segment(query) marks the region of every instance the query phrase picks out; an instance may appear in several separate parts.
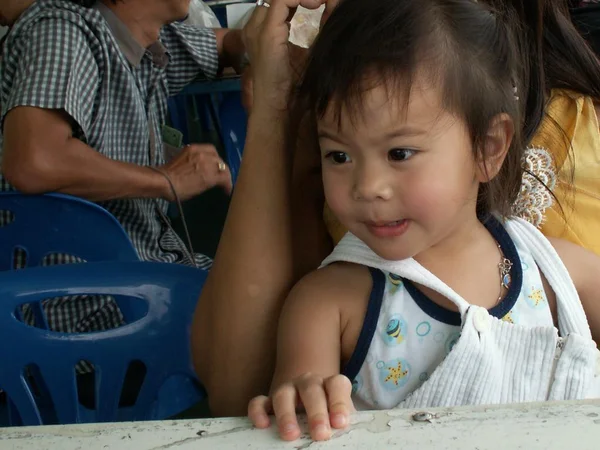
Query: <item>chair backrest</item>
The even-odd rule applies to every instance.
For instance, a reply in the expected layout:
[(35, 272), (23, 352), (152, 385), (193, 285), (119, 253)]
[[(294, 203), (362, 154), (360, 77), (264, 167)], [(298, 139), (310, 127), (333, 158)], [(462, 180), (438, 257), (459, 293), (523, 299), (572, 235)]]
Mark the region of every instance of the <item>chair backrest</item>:
[(27, 195), (17, 192), (0, 192), (0, 218), (2, 226), (0, 228), (0, 271), (14, 269), (15, 252), (24, 252), (27, 267), (40, 266), (48, 255), (60, 253), (72, 255), (89, 262), (114, 260), (129, 261), (140, 259), (129, 237), (115, 217), (98, 205), (82, 199), (62, 194)]
[(247, 115), (242, 105), (240, 92), (230, 92), (223, 95), (223, 100), (220, 106), (219, 114), (223, 144), (225, 149), (234, 184), (236, 182), (240, 167), (246, 138), (247, 122)]
[[(8, 398), (11, 425), (25, 425), (165, 419), (195, 404), (204, 397), (204, 391), (195, 378), (190, 356), (190, 333), (193, 314), (207, 272), (189, 267), (172, 264), (144, 262), (100, 262), (35, 268), (0, 274), (0, 388)], [(109, 295), (120, 301), (142, 302), (147, 305), (147, 312), (134, 321), (116, 329), (90, 333), (67, 334), (31, 327), (19, 320), (13, 312), (23, 304), (42, 301), (50, 297), (60, 297), (70, 295)], [(141, 364), (145, 369), (135, 400), (127, 407), (120, 405), (122, 387), (133, 362)], [(78, 392), (78, 376), (75, 368), (82, 360), (93, 365), (93, 404), (85, 408)]]

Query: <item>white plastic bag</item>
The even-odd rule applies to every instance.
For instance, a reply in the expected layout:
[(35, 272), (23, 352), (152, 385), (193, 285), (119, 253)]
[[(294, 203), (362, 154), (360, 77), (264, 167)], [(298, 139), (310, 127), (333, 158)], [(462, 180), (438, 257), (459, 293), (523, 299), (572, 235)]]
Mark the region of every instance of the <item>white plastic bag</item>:
[(325, 5), (323, 5), (319, 8), (314, 10), (310, 10), (300, 6), (297, 10), (291, 22), (290, 35), (289, 41), (298, 46), (306, 48), (310, 47), (318, 34), (319, 30), (320, 21), (324, 11)]
[[(291, 21), (289, 41), (298, 46), (306, 48), (310, 47), (317, 35), (319, 31), (320, 22), (326, 5), (323, 5), (317, 9), (312, 10), (299, 6)], [(253, 9), (249, 9), (236, 26), (242, 29), (251, 17)]]
[(189, 10), (189, 14), (184, 23), (190, 25), (212, 28), (221, 28), (220, 22), (215, 14), (210, 7), (205, 4), (202, 0), (191, 0)]

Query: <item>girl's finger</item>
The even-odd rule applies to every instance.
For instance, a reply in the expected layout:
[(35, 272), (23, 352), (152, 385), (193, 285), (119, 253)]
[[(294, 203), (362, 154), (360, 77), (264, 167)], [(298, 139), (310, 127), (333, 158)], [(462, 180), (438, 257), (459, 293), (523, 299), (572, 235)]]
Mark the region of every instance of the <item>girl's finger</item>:
[(269, 415), (272, 411), (272, 406), (270, 398), (266, 396), (259, 396), (254, 398), (249, 402), (248, 409), (248, 416), (251, 421), (255, 427), (262, 429), (270, 427), (270, 422)]
[(331, 429), (329, 419), (327, 397), (323, 384), (323, 379), (316, 377), (311, 377), (298, 382), (298, 391), (305, 409), (312, 439), (316, 441), (325, 440), (331, 438)]
[(296, 404), (297, 394), (295, 386), (289, 383), (281, 386), (272, 394), (272, 403), (277, 422), (280, 435), (284, 440), (291, 441), (300, 438), (300, 429), (297, 421), (296, 410)]
[(352, 391), (352, 385), (349, 379), (342, 375), (336, 375), (325, 380), (325, 389), (327, 394), (329, 415), (330, 422), (332, 427), (338, 429), (342, 429), (348, 426), (350, 414), (355, 410), (351, 399)]

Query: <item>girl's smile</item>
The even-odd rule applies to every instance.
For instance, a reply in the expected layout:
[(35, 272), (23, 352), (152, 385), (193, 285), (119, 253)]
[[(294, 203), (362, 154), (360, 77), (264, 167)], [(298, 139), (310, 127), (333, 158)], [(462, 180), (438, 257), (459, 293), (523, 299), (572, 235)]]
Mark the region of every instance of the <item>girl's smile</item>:
[(366, 226), (373, 235), (380, 238), (389, 238), (398, 237), (405, 233), (409, 227), (410, 223), (409, 219), (404, 219), (388, 222), (366, 222)]

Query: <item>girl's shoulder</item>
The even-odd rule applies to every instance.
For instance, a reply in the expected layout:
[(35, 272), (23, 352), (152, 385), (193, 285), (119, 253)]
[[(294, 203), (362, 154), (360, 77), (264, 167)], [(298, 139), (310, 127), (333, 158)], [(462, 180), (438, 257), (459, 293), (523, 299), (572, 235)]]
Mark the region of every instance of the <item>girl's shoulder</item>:
[(343, 361), (348, 361), (355, 349), (362, 328), (373, 286), (373, 280), (369, 268), (357, 264), (342, 262), (336, 262), (312, 272), (303, 278), (294, 288), (288, 300), (294, 302), (297, 310), (307, 313), (313, 318), (317, 315), (325, 316), (339, 320), (340, 331), (341, 357)]
[(337, 262), (323, 267), (308, 274), (297, 284), (294, 290), (300, 290), (304, 293), (309, 294), (319, 293), (322, 298), (331, 298), (336, 299), (353, 298), (366, 294), (368, 296), (372, 288), (372, 279), (368, 268), (364, 266), (352, 263), (342, 262)]

